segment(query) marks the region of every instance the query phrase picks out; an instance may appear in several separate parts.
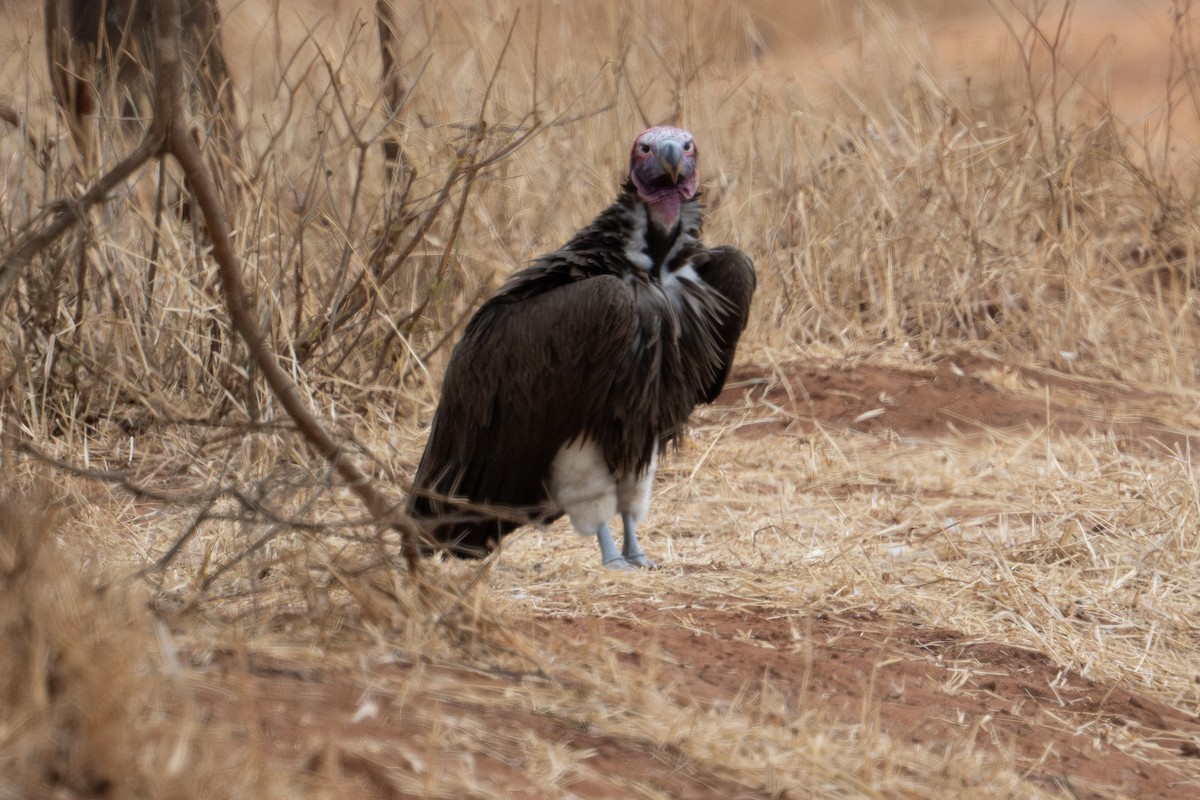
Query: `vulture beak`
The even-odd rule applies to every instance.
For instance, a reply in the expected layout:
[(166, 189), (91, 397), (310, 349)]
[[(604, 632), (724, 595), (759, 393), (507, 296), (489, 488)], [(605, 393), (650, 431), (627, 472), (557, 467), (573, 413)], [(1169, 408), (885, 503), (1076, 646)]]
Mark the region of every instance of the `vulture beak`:
[(683, 150), (676, 142), (668, 141), (661, 145), (658, 152), (659, 164), (666, 174), (670, 176), (673, 183), (678, 184), (683, 163)]

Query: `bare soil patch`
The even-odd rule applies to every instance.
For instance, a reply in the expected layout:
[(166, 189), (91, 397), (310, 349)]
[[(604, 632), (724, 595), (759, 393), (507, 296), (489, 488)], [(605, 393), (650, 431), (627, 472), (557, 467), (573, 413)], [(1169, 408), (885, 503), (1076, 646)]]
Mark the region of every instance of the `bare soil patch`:
[(808, 431), (820, 426), (925, 438), (978, 434), (990, 430), (1053, 430), (1069, 435), (1111, 434), (1129, 443), (1184, 446), (1195, 434), (1180, 417), (1179, 399), (1170, 394), (1046, 369), (1009, 364), (984, 355), (969, 354), (960, 357), (942, 356), (928, 365), (905, 367), (874, 363), (849, 363), (797, 359), (769, 368), (745, 364), (735, 369), (721, 402), (731, 404), (744, 399), (774, 411), (738, 428), (738, 435), (753, 437), (797, 428)]
[[(655, 681), (680, 707), (721, 714), (755, 710), (764, 725), (796, 728), (817, 715), (953, 756), (987, 749), (1002, 754), (1024, 771), (1026, 781), (1063, 798), (1192, 798), (1200, 789), (1200, 720), (1121, 685), (1090, 680), (1033, 650), (966, 637), (963, 633), (865, 609), (830, 614), (756, 605), (730, 597), (629, 594), (618, 617), (539, 615), (529, 621), (549, 652), (600, 647), (614, 653), (628, 682)], [(617, 734), (584, 714), (573, 716), (529, 703), (529, 686), (549, 687), (555, 681), (537, 673), (516, 674), (421, 662), (376, 666), (369, 672), (222, 654), (211, 662), (196, 685), (208, 727), (237, 730), (273, 762), (322, 775), (376, 798), (440, 796), (435, 787), (446, 776), (519, 798), (659, 796), (689, 798), (803, 797), (747, 784), (665, 742)], [(560, 769), (553, 790), (529, 785), (532, 740), (552, 749)]]
[[(814, 709), (849, 723), (877, 726), (889, 735), (950, 752), (992, 747), (1012, 755), (1034, 781), (1061, 788), (1065, 797), (1108, 798), (1114, 790), (1132, 797), (1189, 798), (1198, 791), (1194, 763), (1200, 738), (1200, 720), (1121, 687), (1087, 680), (1033, 650), (970, 639), (958, 632), (865, 611), (813, 616), (789, 610), (715, 601), (711, 598), (677, 597), (656, 605), (631, 602), (630, 618), (602, 623), (605, 635), (626, 645), (625, 656), (634, 668), (650, 653), (659, 653), (677, 667), (670, 674), (683, 698), (724, 708), (733, 703), (776, 702), (775, 713), (780, 724)], [(569, 630), (575, 621), (561, 622)]]
[[(664, 743), (595, 729), (587, 718), (565, 715), (519, 702), (522, 684), (551, 685), (551, 679), (537, 674), (504, 674), (435, 663), (397, 664), (374, 669), (370, 675), (312, 665), (222, 658), (196, 688), (209, 726), (237, 731), (246, 725), (266, 757), (293, 770), (328, 775), (345, 790), (351, 784), (367, 796), (386, 798), (442, 797), (437, 787), (446, 780), (478, 787), (478, 795), (523, 798), (576, 797), (591, 800), (658, 793), (670, 797), (742, 799), (766, 796), (716, 772)], [(553, 789), (530, 784), (532, 742), (539, 742), (558, 759), (557, 774), (545, 774)]]

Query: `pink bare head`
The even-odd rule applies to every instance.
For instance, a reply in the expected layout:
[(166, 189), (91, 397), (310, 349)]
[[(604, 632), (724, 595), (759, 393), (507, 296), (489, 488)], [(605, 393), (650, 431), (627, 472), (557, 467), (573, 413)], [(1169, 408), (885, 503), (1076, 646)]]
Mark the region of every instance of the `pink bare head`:
[(698, 149), (691, 134), (683, 129), (667, 126), (659, 126), (644, 131), (634, 140), (630, 157), (630, 178), (639, 196), (650, 208), (654, 219), (665, 230), (671, 230), (678, 221), (682, 203), (695, 197), (698, 187)]

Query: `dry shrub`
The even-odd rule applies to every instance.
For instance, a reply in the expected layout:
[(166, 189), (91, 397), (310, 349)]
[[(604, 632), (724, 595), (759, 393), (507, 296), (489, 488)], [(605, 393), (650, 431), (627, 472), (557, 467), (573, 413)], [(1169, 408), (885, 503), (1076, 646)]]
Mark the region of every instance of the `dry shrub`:
[(198, 710), (185, 682), (170, 679), (143, 592), (101, 583), (64, 542), (75, 530), (45, 489), (31, 494), (10, 494), (0, 501), (0, 797), (192, 798), (283, 795), (300, 784), (279, 780), (273, 769), (251, 762), (248, 755), (220, 738), (231, 730), (211, 729), (198, 736)]
[[(1058, 16), (1022, 18), (1017, 3), (999, 9), (1013, 17), (1013, 39), (964, 77), (947, 68), (924, 39), (878, 8), (866, 15), (855, 34), (864, 52), (847, 67), (839, 89), (844, 101), (832, 108), (785, 85), (761, 84), (774, 103), (798, 108), (787, 132), (766, 128), (753, 144), (757, 160), (785, 167), (752, 202), (749, 218), (764, 221), (762, 243), (776, 268), (766, 274), (771, 298), (760, 304), (758, 320), (774, 329), (773, 343), (900, 343), (935, 351), (967, 343), (986, 344), (1009, 356), (1102, 377), (1195, 384), (1193, 360), (1176, 358), (1179, 349), (1194, 353), (1198, 330), (1189, 297), (1196, 282), (1193, 163), (1188, 150), (1172, 153), (1151, 147), (1151, 141), (1170, 140), (1171, 113), (1184, 114), (1178, 99), (1166, 103), (1156, 136), (1144, 138), (1119, 119), (1094, 68), (1101, 54), (1072, 50), (1069, 35), (1054, 39)], [(1181, 16), (1180, 31), (1192, 23)]]
[(70, 559), (58, 542), (61, 514), (42, 496), (9, 497), (0, 503), (0, 697), (3, 701), (0, 728), (0, 772), (7, 777), (7, 791), (17, 796), (48, 796), (57, 786), (78, 794), (140, 795), (146, 788), (135, 760), (142, 735), (138, 722), (146, 716), (154, 683), (148, 676), (145, 660), (153, 646), (148, 621), (120, 592), (101, 593)]

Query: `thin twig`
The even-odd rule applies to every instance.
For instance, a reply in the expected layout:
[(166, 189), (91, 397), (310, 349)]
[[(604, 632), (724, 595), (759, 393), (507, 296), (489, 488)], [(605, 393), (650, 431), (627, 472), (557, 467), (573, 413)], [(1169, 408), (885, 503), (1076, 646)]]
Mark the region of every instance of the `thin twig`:
[(42, 171), (48, 169), (51, 158), (50, 148), (42, 144), (34, 133), (30, 130), (27, 122), (16, 109), (4, 102), (0, 102), (0, 120), (7, 122), (20, 131), (24, 133), (27, 142), (34, 155), (35, 162)]
[(54, 243), (68, 230), (83, 220), (91, 207), (107, 200), (113, 190), (161, 151), (167, 125), (157, 115), (136, 149), (100, 178), (76, 200), (64, 198), (52, 203), (34, 218), (15, 239), (15, 243), (0, 257), (0, 307), (5, 303), (19, 276), (38, 254)]

